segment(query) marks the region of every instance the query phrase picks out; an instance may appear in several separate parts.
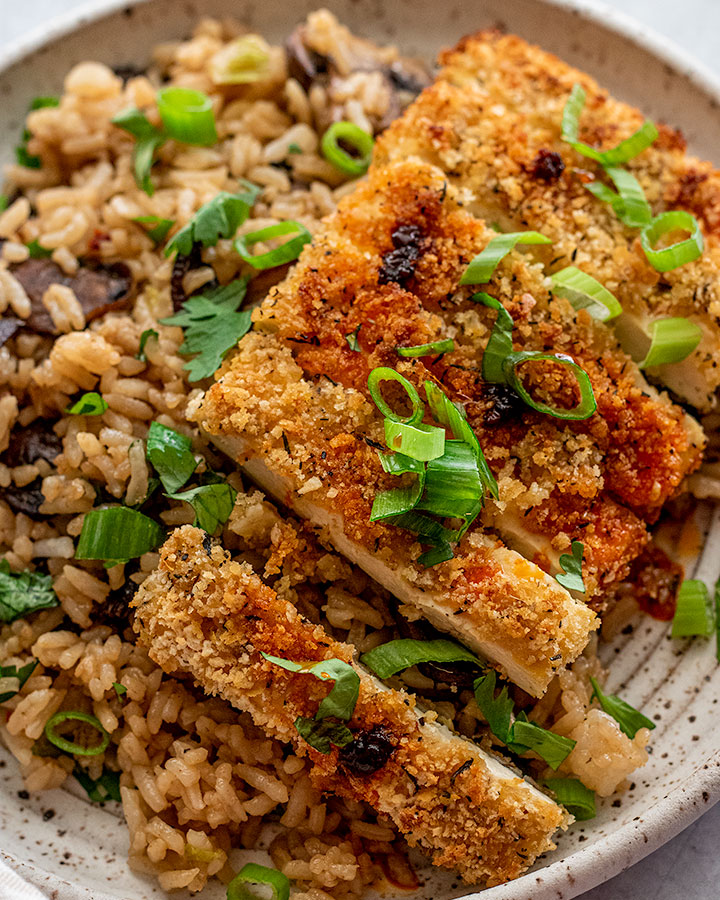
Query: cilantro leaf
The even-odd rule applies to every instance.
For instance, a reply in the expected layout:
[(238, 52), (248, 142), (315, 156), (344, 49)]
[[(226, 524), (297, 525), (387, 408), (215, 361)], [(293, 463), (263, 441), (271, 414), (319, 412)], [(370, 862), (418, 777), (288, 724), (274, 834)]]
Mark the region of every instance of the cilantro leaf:
[(596, 698), (604, 711), (618, 722), (620, 728), (630, 739), (634, 738), (638, 730), (643, 727), (651, 730), (656, 727), (655, 723), (626, 702), (615, 695), (605, 695), (594, 677), (589, 678), (593, 688), (591, 699)]
[(197, 467), (198, 463), (191, 450), (191, 439), (172, 429), (155, 421), (150, 424), (147, 440), (146, 457), (152, 464), (158, 474), (165, 490), (171, 493), (179, 490), (188, 480)]
[(153, 337), (157, 340), (159, 336), (157, 330), (153, 329), (146, 329), (141, 335), (138, 353), (136, 354), (136, 358), (145, 363), (147, 359), (145, 352), (145, 347), (150, 337)]
[(115, 691), (116, 695), (118, 699), (127, 693), (127, 688), (119, 682), (113, 682), (113, 687)]
[(15, 665), (5, 666), (0, 666), (0, 678), (15, 678), (19, 682), (17, 690), (10, 690), (0, 693), (0, 704), (14, 697), (22, 688), (29, 678), (32, 673), (39, 663), (35, 658), (28, 663), (19, 669)]
[(72, 772), (73, 776), (85, 790), (91, 802), (104, 803), (111, 799), (120, 802), (121, 798), (119, 783), (120, 773), (104, 769), (103, 774), (95, 781), (77, 764)]
[(52, 257), (53, 250), (46, 248), (39, 244), (38, 240), (36, 239), (26, 245), (29, 251), (30, 257), (32, 259), (44, 259)]
[(176, 251), (182, 255), (189, 255), (197, 242), (206, 247), (216, 245), (221, 238), (229, 239), (233, 237), (239, 226), (247, 219), (261, 188), (242, 180), (243, 190), (236, 194), (223, 191), (218, 193), (209, 201), (202, 205), (190, 222), (176, 234), (166, 247), (165, 255), (169, 256)]
[(197, 354), (186, 365), (191, 383), (211, 376), (216, 372), (225, 356), (250, 329), (252, 322), (250, 310), (236, 312), (245, 295), (248, 279), (244, 278), (200, 296), (192, 297), (184, 303), (181, 312), (171, 317), (161, 320), (162, 324), (179, 326), (185, 328), (185, 339), (178, 351), (184, 355)]
[(66, 413), (74, 415), (102, 415), (108, 408), (108, 404), (98, 392), (87, 392), (77, 401), (73, 405), (66, 409)]
[(573, 541), (571, 546), (572, 554), (562, 554), (558, 560), (564, 572), (555, 576), (557, 581), (568, 590), (573, 590), (584, 593), (585, 589), (582, 574), (582, 566), (584, 550), (583, 542)]
[(152, 226), (147, 231), (148, 235), (153, 241), (157, 245), (163, 242), (167, 236), (170, 230), (175, 225), (175, 220), (167, 219), (154, 215), (134, 217), (133, 221), (139, 224)]
[(195, 513), (195, 519), (194, 524), (210, 534), (214, 533), (220, 524), (224, 524), (231, 514), (237, 493), (228, 483), (224, 482), (202, 485), (180, 493), (167, 493), (168, 498), (189, 502)]
[(474, 687), (476, 701), (493, 734), (501, 740), (511, 752), (521, 754), (532, 750), (554, 769), (558, 768), (575, 746), (575, 741), (556, 734), (529, 721), (523, 711), (513, 720), (514, 703), (508, 695), (507, 685), (495, 696), (497, 675), (494, 670), (489, 670), (486, 674), (475, 680)]
[[(25, 127), (22, 134), (22, 143), (15, 148), (16, 160), (18, 164), (26, 168), (39, 169), (42, 165), (42, 161), (39, 157), (31, 155), (27, 148), (27, 143), (32, 137), (32, 133)], [(58, 97), (50, 96), (40, 96), (33, 99), (29, 106), (29, 112), (43, 108), (59, 106), (60, 100)]]
[(59, 605), (59, 601), (52, 587), (52, 577), (39, 572), (27, 571), (17, 573), (11, 572), (10, 566), (7, 560), (3, 558), (0, 562), (0, 622), (7, 624), (39, 610), (55, 607)]
[(353, 734), (347, 726), (341, 723), (336, 723), (326, 719), (319, 720), (307, 717), (299, 716), (294, 723), (296, 729), (302, 738), (315, 749), (324, 754), (330, 753), (332, 745), (343, 747), (350, 743), (353, 739)]
[(164, 132), (154, 126), (141, 111), (135, 108), (129, 108), (114, 117), (111, 122), (137, 139), (133, 153), (133, 163), (134, 175), (137, 186), (149, 196), (153, 196), (154, 190), (150, 177), (150, 173), (154, 160), (155, 151), (165, 142), (166, 138)]

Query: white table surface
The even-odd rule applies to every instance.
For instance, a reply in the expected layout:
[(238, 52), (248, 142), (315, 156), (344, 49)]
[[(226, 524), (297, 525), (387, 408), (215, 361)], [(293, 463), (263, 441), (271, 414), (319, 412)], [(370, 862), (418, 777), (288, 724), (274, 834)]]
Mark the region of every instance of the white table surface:
[[(625, 872), (583, 896), (581, 900), (716, 900), (720, 895), (720, 809), (720, 803), (693, 825), (663, 847)], [(680, 46), (693, 52), (698, 60), (720, 72), (720, 0), (605, 0), (609, 5), (614, 6), (674, 40)], [(48, 18), (82, 5), (85, 0), (29, 0), (25, 3), (15, 3), (11, 0), (0, 0), (0, 43), (9, 42)]]

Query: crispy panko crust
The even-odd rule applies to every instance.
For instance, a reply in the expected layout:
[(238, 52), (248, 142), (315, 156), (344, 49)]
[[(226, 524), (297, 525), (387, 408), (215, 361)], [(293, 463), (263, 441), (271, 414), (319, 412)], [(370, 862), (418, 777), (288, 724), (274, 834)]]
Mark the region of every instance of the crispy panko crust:
[(436, 627), (449, 632), (497, 664), (528, 692), (541, 695), (552, 677), (581, 653), (598, 621), (589, 608), (569, 595), (552, 577), (478, 528), (471, 529), (457, 548), (453, 559), (428, 569), (417, 563), (420, 547), (411, 533), (382, 522), (368, 521), (376, 490), (392, 486), (391, 477), (383, 475), (374, 446), (383, 440), (381, 419), (375, 408), (360, 392), (324, 379), (305, 379), (287, 344), (281, 344), (277, 336), (250, 334), (243, 342), (241, 352), (206, 396), (197, 418), (219, 446), (240, 463), (249, 458), (246, 468), (264, 489), (325, 530), (325, 539), (405, 602), (416, 605)]
[[(642, 186), (655, 213), (680, 207), (697, 215), (706, 237), (706, 250), (700, 259), (669, 272), (659, 273), (649, 265), (641, 248), (638, 230), (625, 227), (607, 204), (594, 197), (583, 184), (603, 177), (601, 168), (561, 140), (562, 111), (575, 82), (588, 92), (581, 119), (580, 139), (600, 149), (611, 147), (634, 132), (643, 122), (641, 112), (611, 98), (592, 78), (518, 37), (487, 30), (462, 40), (456, 48), (442, 54), (439, 78), (380, 138), (376, 147), (374, 166), (415, 156), (441, 167), (467, 208), (508, 230), (538, 229), (553, 240), (553, 247), (539, 255), (557, 269), (572, 263), (597, 278), (618, 297), (626, 313), (615, 322), (624, 347), (639, 347), (638, 328), (659, 317), (688, 316), (702, 327), (705, 338), (687, 361), (652, 371), (677, 394), (703, 410), (713, 407), (720, 378), (720, 173), (709, 164), (687, 155), (681, 134), (660, 124), (656, 143), (627, 164)], [(542, 162), (548, 153), (557, 154), (550, 168)]]
[[(152, 658), (168, 672), (188, 672), (207, 693), (220, 695), (239, 709), (250, 713), (258, 726), (312, 759), (311, 777), (316, 787), (355, 800), (366, 802), (391, 819), (408, 840), (431, 853), (434, 864), (457, 869), (466, 881), (496, 884), (519, 876), (540, 854), (553, 847), (552, 834), (569, 819), (552, 800), (474, 745), (433, 722), (434, 716), (416, 709), (414, 697), (385, 687), (354, 661), (352, 647), (333, 640), (323, 629), (302, 618), (295, 608), (263, 583), (246, 563), (234, 562), (199, 529), (186, 526), (175, 531), (162, 548), (159, 569), (144, 582), (134, 600), (136, 627)], [(325, 756), (301, 740), (293, 724), (297, 716), (313, 717), (322, 698), (328, 694), (328, 684), (308, 675), (291, 673), (263, 659), (260, 652), (301, 662), (337, 658), (353, 664), (360, 677), (360, 695), (348, 727), (356, 734), (382, 727), (395, 747), (388, 761), (372, 775), (353, 775), (336, 746)]]

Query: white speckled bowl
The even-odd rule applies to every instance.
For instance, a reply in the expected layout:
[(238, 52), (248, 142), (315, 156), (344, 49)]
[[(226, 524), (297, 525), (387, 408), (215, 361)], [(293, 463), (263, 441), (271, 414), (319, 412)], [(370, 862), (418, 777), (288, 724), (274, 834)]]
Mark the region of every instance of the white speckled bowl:
[[(720, 736), (713, 728), (720, 687), (720, 671), (708, 642), (670, 642), (667, 625), (644, 618), (633, 631), (603, 651), (612, 663), (610, 685), (656, 721), (652, 756), (618, 806), (605, 804), (594, 821), (573, 827), (554, 852), (518, 881), (479, 893), (470, 892), (451, 877), (423, 870), (425, 883), (419, 895), (440, 900), (463, 895), (490, 900), (568, 900), (617, 874), (674, 836), (720, 797)], [(720, 85), (698, 65), (660, 38), (598, 3), (581, 0), (447, 0), (444, 5), (432, 0), (326, 0), (351, 28), (372, 38), (397, 41), (405, 51), (432, 59), (441, 46), (454, 43), (462, 34), (494, 24), (522, 35), (592, 73), (615, 94), (643, 108), (648, 114), (683, 128), (693, 150), (708, 158), (717, 157), (720, 144)], [(9, 159), (30, 97), (58, 90), (69, 67), (82, 59), (96, 58), (112, 65), (146, 63), (153, 43), (187, 34), (199, 15), (231, 14), (248, 22), (271, 38), (281, 39), (319, 0), (297, 0), (291, 5), (279, 0), (124, 0), (93, 0), (79, 12), (47, 24), (0, 56), (0, 161)], [(22, 785), (11, 757), (0, 749), (0, 793), (2, 808), (2, 857), (56, 900), (145, 900), (163, 895), (152, 881), (132, 874), (126, 866), (127, 832), (118, 811), (90, 806), (77, 787), (22, 799)], [(720, 515), (705, 507), (697, 519), (706, 544), (699, 561), (691, 561), (688, 571), (712, 584), (720, 572)], [(203, 895), (212, 900), (225, 895), (218, 884)], [(235, 862), (249, 861), (245, 852)]]

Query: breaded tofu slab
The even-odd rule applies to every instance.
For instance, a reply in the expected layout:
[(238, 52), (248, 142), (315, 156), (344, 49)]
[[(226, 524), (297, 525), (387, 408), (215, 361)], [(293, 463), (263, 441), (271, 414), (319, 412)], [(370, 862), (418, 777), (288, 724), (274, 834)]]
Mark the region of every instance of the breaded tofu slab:
[[(294, 607), (264, 584), (247, 563), (234, 562), (200, 530), (186, 525), (173, 533), (161, 550), (159, 568), (141, 586), (134, 601), (136, 627), (152, 658), (168, 672), (189, 673), (205, 692), (221, 696), (237, 708), (249, 712), (258, 726), (276, 738), (293, 744), (296, 752), (312, 760), (311, 778), (317, 789), (331, 791), (351, 800), (366, 802), (391, 819), (411, 845), (418, 845), (430, 855), (434, 864), (456, 869), (466, 881), (496, 884), (519, 876), (540, 854), (553, 847), (553, 832), (569, 823), (569, 817), (555, 802), (473, 743), (437, 724), (434, 714), (421, 711), (412, 695), (387, 688), (353, 659), (353, 647), (333, 640), (322, 628), (302, 618)], [(290, 672), (263, 658), (262, 653), (298, 662), (339, 659), (353, 666), (360, 679), (359, 697), (348, 725), (354, 740), (341, 750), (334, 745), (326, 755), (302, 741), (294, 724), (297, 716), (312, 717), (329, 690), (328, 683), (306, 674)]]
[(700, 259), (661, 274), (649, 264), (641, 248), (638, 230), (624, 226), (610, 206), (587, 191), (584, 184), (603, 177), (601, 166), (578, 153), (560, 137), (563, 109), (574, 84), (583, 86), (588, 96), (580, 120), (579, 139), (601, 150), (614, 146), (641, 126), (644, 116), (637, 110), (610, 97), (591, 77), (516, 36), (488, 31), (463, 39), (455, 49), (442, 53), (439, 78), (378, 140), (373, 164), (380, 169), (392, 161), (416, 157), (441, 168), (463, 204), (478, 216), (498, 222), (505, 231), (536, 229), (552, 239), (554, 245), (538, 254), (555, 269), (573, 264), (602, 282), (619, 300), (625, 313), (612, 323), (625, 348), (638, 359), (644, 357), (649, 341), (644, 335), (651, 320), (679, 316), (689, 318), (701, 327), (704, 339), (687, 360), (649, 370), (680, 397), (704, 412), (715, 406), (720, 377), (720, 171), (688, 154), (681, 134), (661, 124), (656, 142), (625, 165), (640, 182), (654, 213), (681, 208), (694, 214), (701, 224), (706, 246)]
[[(501, 263), (487, 289), (513, 316), (515, 349), (560, 352), (573, 357), (589, 373), (599, 410), (589, 420), (571, 422), (538, 413), (482, 380), (480, 363), (496, 313), (470, 299), (474, 289), (457, 287), (469, 260), (485, 247), (495, 232), (461, 206), (441, 169), (411, 160), (379, 169), (344, 200), (292, 272), (255, 313), (255, 333), (247, 336), (193, 415), (215, 442), (245, 466), (264, 489), (326, 529), (329, 541), (403, 601), (416, 605), (435, 626), (449, 632), (499, 665), (518, 684), (537, 696), (557, 670), (578, 656), (594, 623), (592, 616), (537, 567), (559, 572), (559, 557), (575, 539), (584, 542), (586, 588), (590, 596), (623, 576), (648, 539), (646, 524), (699, 463), (704, 439), (698, 424), (648, 385), (608, 328), (550, 293), (541, 266), (514, 251)], [(384, 474), (376, 450), (384, 446), (384, 419), (369, 399), (367, 378), (375, 366), (393, 366), (420, 390), (427, 379), (441, 385), (451, 399), (462, 404), (499, 483), (499, 501), (490, 500), (451, 560), (426, 570), (416, 562), (421, 549), (411, 534), (387, 523), (369, 521), (373, 499), (380, 490), (394, 486), (393, 478)], [(400, 359), (396, 349), (452, 337), (455, 350), (436, 357)], [(537, 387), (572, 404), (573, 388), (554, 370)], [(397, 253), (399, 233), (413, 253)], [(356, 334), (358, 350), (349, 345)]]

